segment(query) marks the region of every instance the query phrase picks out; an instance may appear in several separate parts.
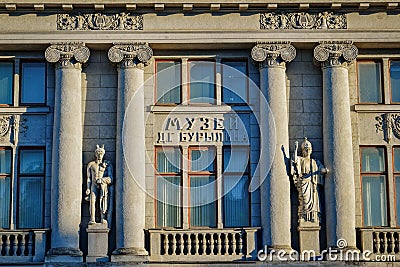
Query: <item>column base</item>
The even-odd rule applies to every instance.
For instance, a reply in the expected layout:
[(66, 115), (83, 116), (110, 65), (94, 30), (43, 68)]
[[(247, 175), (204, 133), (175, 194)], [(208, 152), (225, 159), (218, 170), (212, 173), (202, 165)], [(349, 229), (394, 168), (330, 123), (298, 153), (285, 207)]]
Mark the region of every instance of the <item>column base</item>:
[(148, 252), (143, 248), (121, 248), (114, 250), (111, 256), (111, 262), (147, 262), (148, 260)]
[(59, 247), (61, 248), (53, 248), (49, 250), (46, 257), (45, 256), (45, 261), (46, 263), (67, 262), (83, 262), (83, 252), (76, 248), (63, 247)]

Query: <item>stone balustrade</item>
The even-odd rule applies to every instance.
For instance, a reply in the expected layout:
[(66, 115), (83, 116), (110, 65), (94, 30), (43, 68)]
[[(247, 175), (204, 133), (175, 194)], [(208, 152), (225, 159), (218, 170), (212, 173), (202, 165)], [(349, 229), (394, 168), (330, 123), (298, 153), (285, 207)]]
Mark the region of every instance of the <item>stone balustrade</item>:
[(0, 231), (1, 240), (0, 255), (0, 263), (15, 262), (40, 262), (44, 260), (46, 240), (45, 236), (47, 231), (43, 230), (10, 230), (6, 231)]
[(256, 255), (256, 238), (257, 228), (241, 228), (239, 229), (216, 229), (164, 230), (149, 230), (150, 238), (150, 259), (154, 261), (175, 261), (184, 259), (188, 261), (227, 261), (253, 259)]
[(367, 229), (359, 229), (360, 241), (361, 250), (364, 251), (368, 250), (372, 252), (372, 256), (377, 255), (395, 255), (396, 261), (400, 261), (400, 229), (394, 228), (382, 228), (376, 229), (371, 228)]

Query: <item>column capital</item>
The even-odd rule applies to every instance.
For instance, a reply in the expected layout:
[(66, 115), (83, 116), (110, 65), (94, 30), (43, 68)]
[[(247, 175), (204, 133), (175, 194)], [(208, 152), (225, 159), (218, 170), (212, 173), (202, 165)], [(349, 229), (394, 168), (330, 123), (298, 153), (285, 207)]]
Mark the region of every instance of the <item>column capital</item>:
[(153, 55), (153, 51), (147, 43), (134, 42), (132, 43), (113, 43), (113, 46), (109, 49), (108, 53), (108, 57), (111, 62), (115, 63), (119, 63), (119, 68), (136, 67), (142, 67), (147, 64), (150, 59), (151, 59)]
[(358, 48), (354, 45), (352, 41), (321, 41), (318, 46), (314, 47), (314, 58), (317, 62), (321, 63), (322, 68), (331, 67), (347, 67), (347, 65), (351, 63), (355, 60), (358, 55)]
[[(90, 55), (90, 51), (83, 42), (61, 42), (59, 43), (53, 43), (46, 49), (45, 53), (45, 57), (48, 62), (53, 63), (59, 63), (57, 67), (65, 68), (74, 67), (74, 63), (86, 63), (88, 60)], [(76, 62), (72, 61), (73, 57)]]
[(285, 67), (285, 63), (293, 60), (296, 56), (296, 51), (295, 47), (290, 44), (290, 42), (260, 42), (253, 47), (251, 51), (251, 56), (254, 61), (258, 63), (260, 68), (271, 67)]

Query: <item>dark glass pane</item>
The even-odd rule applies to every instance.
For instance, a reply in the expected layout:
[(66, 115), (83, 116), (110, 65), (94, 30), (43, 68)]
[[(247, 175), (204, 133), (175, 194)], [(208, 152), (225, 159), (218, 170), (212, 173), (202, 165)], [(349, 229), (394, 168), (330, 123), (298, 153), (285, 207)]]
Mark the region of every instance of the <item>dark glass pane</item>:
[(10, 177), (2, 177), (4, 178), (0, 178), (0, 228), (9, 228), (10, 226)]
[(400, 176), (395, 176), (395, 180), (396, 194), (396, 210), (397, 226), (400, 226)]
[(21, 150), (20, 153), (20, 172), (21, 174), (34, 173), (44, 173), (44, 151), (42, 150)]
[(223, 77), (223, 103), (245, 103), (247, 100), (247, 89), (246, 62), (224, 62), (222, 65), (223, 69), (222, 73)]
[(215, 149), (213, 148), (203, 148), (205, 149), (201, 149), (191, 150), (191, 154), (190, 158), (191, 160), (190, 164), (191, 168), (191, 171), (206, 171), (213, 172), (214, 170), (215, 153)]
[(13, 82), (13, 63), (9, 62), (0, 62), (0, 104), (7, 104), (11, 105), (12, 103)]
[(392, 61), (390, 64), (390, 79), (392, 98), (392, 102), (400, 102), (400, 61)]
[(398, 148), (394, 148), (393, 150), (394, 156), (393, 154), (394, 162), (394, 171), (396, 172), (400, 172), (400, 147), (396, 147)]
[(181, 160), (181, 154), (179, 148), (163, 148), (157, 150), (157, 171), (161, 173), (176, 173), (180, 172), (181, 166), (180, 168)]
[(181, 215), (180, 202), (181, 204), (180, 195), (180, 177), (157, 177), (157, 226), (162, 227), (181, 227)]
[(243, 173), (247, 171), (249, 156), (249, 149), (246, 147), (226, 147), (228, 148), (224, 148), (223, 160), (224, 164), (224, 172), (236, 172)]
[(360, 102), (367, 103), (382, 103), (381, 77), (381, 64), (376, 62), (358, 62), (358, 82), (360, 97)]
[(190, 176), (190, 225), (196, 227), (202, 226), (211, 227), (216, 227), (216, 201), (215, 176)]
[(43, 177), (20, 177), (19, 182), (19, 199), (18, 222), (18, 228), (42, 228), (43, 216), (43, 201), (44, 181)]
[(181, 66), (179, 62), (157, 62), (157, 74), (156, 78), (157, 90), (157, 103), (181, 103), (180, 95), (181, 75)]
[(200, 61), (198, 62), (190, 62), (190, 103), (214, 103), (215, 95), (214, 90), (215, 92), (215, 64), (212, 62), (204, 62)]
[(363, 176), (362, 179), (363, 204), (364, 222), (364, 226), (387, 226), (387, 220), (386, 183), (386, 177), (382, 175), (378, 176)]
[(224, 227), (244, 227), (249, 226), (250, 211), (249, 206), (248, 180), (246, 176), (242, 177), (238, 176), (224, 176), (224, 215)]
[(0, 173), (6, 174), (10, 174), (11, 172), (11, 150), (0, 150)]
[(384, 149), (382, 148), (377, 148), (369, 147), (367, 148), (363, 148), (361, 149), (362, 155), (362, 172), (381, 172), (385, 171), (385, 162)]
[(45, 88), (46, 84), (45, 81), (46, 77), (45, 74), (46, 64), (43, 62), (31, 62), (27, 63), (22, 63), (22, 74), (21, 103), (45, 103)]

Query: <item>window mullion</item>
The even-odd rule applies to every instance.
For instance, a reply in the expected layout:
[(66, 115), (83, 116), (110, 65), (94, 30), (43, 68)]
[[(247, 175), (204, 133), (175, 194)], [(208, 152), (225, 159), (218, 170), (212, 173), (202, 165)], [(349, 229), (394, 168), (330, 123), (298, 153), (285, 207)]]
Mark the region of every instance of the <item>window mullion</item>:
[(13, 106), (18, 106), (19, 104), (19, 100), (20, 82), (20, 59), (15, 59), (14, 69), (14, 73), (13, 92)]
[(222, 178), (223, 154), (222, 143), (221, 145), (217, 145), (216, 157), (217, 161), (216, 165), (217, 165), (216, 171), (217, 189), (217, 199), (216, 197), (217, 205), (217, 228), (223, 228), (223, 212), (222, 208), (223, 204), (222, 201), (223, 189)]
[(181, 71), (181, 101), (182, 105), (187, 105), (189, 97), (188, 94), (189, 89), (188, 84), (189, 71), (188, 64), (188, 58), (182, 58)]
[(182, 146), (182, 195), (183, 213), (182, 220), (183, 220), (182, 224), (182, 228), (184, 229), (188, 229), (189, 227), (189, 195), (188, 164), (188, 146)]
[(221, 105), (222, 95), (222, 70), (221, 59), (220, 57), (216, 57), (216, 66), (215, 64), (216, 72), (215, 81), (216, 99), (216, 103), (217, 105)]
[(18, 162), (17, 157), (18, 149), (17, 147), (13, 147), (12, 152), (12, 156), (11, 163), (13, 167), (11, 173), (11, 179), (10, 183), (11, 189), (10, 204), (11, 202), (10, 211), (11, 216), (10, 219), (10, 229), (12, 230), (16, 228), (17, 214), (18, 207), (17, 206), (18, 187), (17, 185), (18, 181), (17, 177), (18, 169)]
[(382, 59), (383, 67), (382, 65), (383, 73), (382, 72), (383, 80), (383, 88), (384, 100), (384, 104), (390, 104), (391, 102), (390, 80), (389, 59), (389, 58), (384, 58)]
[(387, 148), (387, 166), (389, 171), (387, 173), (387, 178), (388, 188), (387, 186), (388, 194), (388, 201), (389, 211), (388, 209), (389, 215), (389, 226), (392, 227), (396, 227), (395, 205), (394, 186), (395, 186), (394, 181), (394, 177), (393, 172), (394, 168), (392, 158), (393, 160), (393, 150), (391, 145), (390, 144)]

